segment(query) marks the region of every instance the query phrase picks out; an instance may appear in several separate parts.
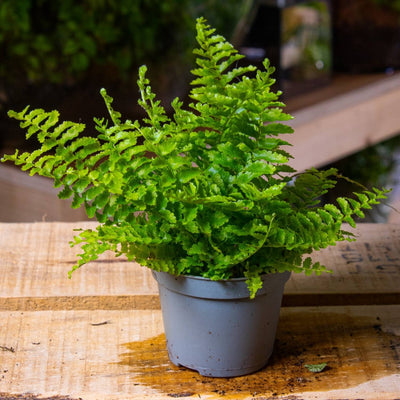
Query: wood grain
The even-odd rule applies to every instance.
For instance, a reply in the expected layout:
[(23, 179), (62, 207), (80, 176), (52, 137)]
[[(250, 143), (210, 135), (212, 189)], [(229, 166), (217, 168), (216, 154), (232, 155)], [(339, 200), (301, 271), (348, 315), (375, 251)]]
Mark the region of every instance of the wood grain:
[[(391, 399), (400, 398), (400, 307), (398, 303), (400, 260), (400, 225), (361, 224), (355, 234), (359, 237), (356, 243), (342, 243), (335, 247), (316, 253), (312, 256), (333, 268), (334, 273), (311, 278), (296, 273), (287, 284), (274, 353), (268, 365), (256, 374), (230, 379), (205, 378), (192, 371), (172, 365), (168, 359), (156, 286), (149, 270), (107, 253), (100, 259), (75, 272), (72, 281), (66, 275), (76, 259), (77, 250), (68, 246), (76, 227), (95, 228), (95, 222), (67, 223), (0, 224), (0, 400), (110, 400), (142, 399), (164, 400), (174, 398), (240, 400)], [(326, 362), (327, 366), (322, 373), (311, 373), (304, 365)], [(387, 304), (380, 304), (382, 297)]]
[[(43, 396), (69, 396), (74, 399), (168, 399), (176, 397), (208, 399), (275, 399), (279, 396), (294, 396), (289, 399), (394, 399), (400, 392), (399, 358), (400, 354), (400, 306), (366, 306), (360, 307), (323, 307), (282, 309), (274, 354), (268, 366), (255, 374), (231, 379), (205, 378), (190, 370), (176, 367), (169, 362), (165, 348), (161, 314), (159, 310), (93, 311), (68, 311), (0, 312), (0, 344), (14, 349), (14, 352), (0, 350), (0, 393), (31, 393)], [(327, 362), (327, 369), (318, 374), (307, 371), (304, 364), (316, 364)]]
[(71, 209), (72, 200), (62, 200), (57, 197), (59, 190), (53, 187), (53, 182), (48, 178), (36, 176), (29, 176), (29, 174), (20, 170), (13, 166), (0, 164), (0, 221), (5, 222), (24, 222), (47, 221), (76, 221), (88, 219), (83, 208), (75, 209)]
[[(79, 249), (68, 246), (77, 228), (94, 228), (97, 223), (87, 222), (79, 223), (56, 223), (0, 224), (0, 309), (6, 310), (119, 309), (155, 309), (159, 307), (157, 286), (149, 270), (122, 258), (115, 258), (112, 253), (104, 254), (98, 261), (90, 263), (74, 273), (72, 279), (68, 279), (67, 273), (76, 261)], [(352, 243), (344, 242), (316, 253), (313, 258), (325, 264), (334, 273), (308, 277), (303, 274), (293, 274), (286, 286), (284, 297), (284, 306), (391, 304), (400, 304), (400, 225), (360, 224), (357, 232), (358, 240)]]
[(286, 138), (293, 145), (289, 150), (294, 158), (291, 164), (296, 169), (301, 171), (311, 167), (319, 167), (331, 163), (374, 144), (399, 134), (400, 120), (400, 114), (397, 110), (400, 96), (400, 75), (396, 74), (347, 93), (335, 96), (307, 107), (298, 110), (293, 113), (295, 118), (292, 123), (295, 133)]

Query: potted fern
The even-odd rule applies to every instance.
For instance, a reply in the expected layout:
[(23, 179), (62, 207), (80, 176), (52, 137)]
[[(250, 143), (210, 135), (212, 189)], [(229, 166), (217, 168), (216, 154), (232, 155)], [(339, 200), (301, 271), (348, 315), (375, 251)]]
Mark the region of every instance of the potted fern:
[(58, 112), (41, 110), (9, 112), (27, 131), (27, 137), (36, 136), (42, 147), (31, 153), (8, 155), (2, 161), (11, 160), (28, 172), (53, 178), (61, 199), (73, 197), (73, 207), (84, 206), (89, 217), (95, 217), (100, 222), (96, 229), (83, 230), (75, 237), (74, 244), (81, 244), (83, 251), (71, 272), (109, 250), (152, 269), (158, 282), (170, 359), (176, 364), (196, 369), (205, 376), (233, 376), (253, 372), (265, 365), (272, 351), (283, 288), (291, 272), (320, 273), (327, 269), (304, 255), (344, 240), (353, 240), (353, 236), (341, 228), (344, 221), (354, 226), (354, 216), (363, 217), (363, 211), (386, 197), (387, 191), (376, 189), (355, 193), (354, 198), (337, 198), (337, 204), (320, 204), (319, 197), (335, 186), (338, 175), (336, 170), (319, 171), (314, 169), (298, 174), (289, 165), (290, 155), (286, 149), (288, 143), (279, 136), (293, 132), (284, 122), (292, 118), (281, 110), (284, 105), (278, 101), (279, 94), (271, 91), (273, 69), (265, 59), (263, 72), (252, 66), (234, 67), (242, 57), (223, 37), (215, 34), (202, 17), (197, 22), (197, 68), (193, 70), (191, 102), (186, 109), (177, 98), (172, 103), (173, 115), (169, 118), (153, 93), (143, 65), (139, 71), (140, 104), (148, 115), (143, 121), (122, 121), (119, 113), (112, 108), (112, 99), (103, 88), (101, 92), (112, 121), (94, 119), (98, 137), (81, 136), (86, 126), (78, 123), (60, 122)]

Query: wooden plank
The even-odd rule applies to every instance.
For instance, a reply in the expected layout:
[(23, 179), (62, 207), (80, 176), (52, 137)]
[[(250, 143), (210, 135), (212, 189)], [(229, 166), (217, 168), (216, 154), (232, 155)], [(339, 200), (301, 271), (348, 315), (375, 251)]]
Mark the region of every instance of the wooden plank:
[[(229, 379), (204, 378), (192, 371), (174, 366), (168, 361), (163, 333), (161, 312), (157, 310), (134, 310), (118, 311), (102, 310), (80, 311), (0, 311), (0, 398), (7, 399), (13, 394), (25, 399), (31, 394), (44, 397), (61, 396), (73, 399), (160, 399), (183, 398), (253, 400), (276, 399), (281, 396), (286, 399), (396, 399), (400, 392), (399, 358), (400, 354), (400, 306), (286, 308), (282, 309), (274, 354), (267, 367), (253, 375)], [(309, 372), (305, 365), (327, 362), (327, 368), (319, 374)]]
[(299, 171), (312, 167), (320, 167), (349, 155), (371, 145), (399, 134), (400, 128), (400, 115), (398, 108), (400, 97), (400, 75), (396, 74), (352, 91), (301, 109), (293, 113), (295, 118), (291, 124), (295, 130), (295, 134), (287, 137), (287, 140), (294, 146), (289, 149), (293, 156), (292, 166)]
[(23, 172), (14, 167), (0, 164), (0, 221), (5, 222), (19, 222), (50, 221), (76, 221), (88, 219), (83, 209), (71, 209), (71, 200), (62, 200), (57, 197), (58, 190), (53, 187), (53, 181), (44, 177), (36, 176), (31, 177), (25, 172)]
[[(389, 214), (388, 221), (389, 223), (394, 224), (400, 224), (400, 213), (393, 211)], [(392, 205), (396, 210), (400, 210), (400, 190), (398, 190), (398, 195), (392, 203)]]
[(0, 265), (0, 296), (4, 298), (32, 298), (36, 297), (51, 298), (77, 296), (110, 296), (127, 295), (132, 296), (157, 294), (157, 286), (151, 275), (150, 271), (134, 263), (127, 262), (125, 258), (115, 258), (114, 253), (108, 252), (97, 261), (89, 264), (74, 273), (72, 279), (68, 279), (68, 272), (76, 262), (79, 248), (71, 248), (69, 243), (77, 233), (73, 229), (82, 228), (95, 228), (98, 223), (88, 222), (78, 223), (52, 223), (0, 224), (0, 257), (2, 261)]
[[(383, 73), (348, 74), (336, 72), (331, 78), (331, 81), (325, 85), (309, 91), (285, 99), (285, 94), (283, 94), (283, 100), (286, 105), (286, 111), (294, 114), (298, 111), (315, 105), (333, 98), (347, 94), (372, 84), (384, 81), (391, 76)], [(399, 75), (397, 71), (392, 75)]]
[[(71, 280), (67, 278), (67, 272), (75, 262), (78, 249), (70, 247), (68, 243), (72, 238), (76, 227), (95, 228), (95, 223), (90, 222), (71, 223), (0, 224), (0, 309), (8, 310), (129, 309), (159, 309), (158, 293), (156, 284), (149, 270), (122, 258), (115, 258), (112, 253), (105, 254), (98, 261), (90, 263), (74, 273)], [(358, 231), (358, 241), (352, 243), (344, 242), (314, 254), (314, 258), (333, 270), (333, 273), (307, 277), (303, 274), (293, 274), (286, 286), (284, 301), (285, 306), (360, 304), (400, 304), (400, 225), (360, 224)]]
[(323, 305), (400, 304), (400, 224), (359, 224), (357, 230), (353, 231), (357, 237), (357, 242), (340, 242), (336, 246), (327, 248), (313, 254), (314, 261), (319, 261), (332, 270), (332, 274), (322, 274), (321, 276), (298, 274), (293, 275), (286, 286), (284, 305), (290, 306), (301, 305)]

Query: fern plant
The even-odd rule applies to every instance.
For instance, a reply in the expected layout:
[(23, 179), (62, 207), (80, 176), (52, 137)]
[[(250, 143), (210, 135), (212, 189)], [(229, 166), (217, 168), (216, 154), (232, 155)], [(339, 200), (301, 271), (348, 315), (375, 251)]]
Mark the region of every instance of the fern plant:
[(72, 122), (59, 122), (58, 111), (45, 112), (41, 109), (9, 112), (9, 116), (21, 121), (21, 127), (27, 130), (27, 139), (35, 134), (42, 147), (34, 152), (5, 156), (2, 161), (11, 160), (28, 172), (54, 178), (55, 186), (61, 188), (59, 198), (73, 198), (73, 207), (84, 206), (89, 217), (95, 217), (100, 222), (96, 229), (82, 230), (75, 238), (73, 244), (81, 244), (83, 251), (71, 272), (109, 249), (156, 271), (207, 277), (216, 280), (246, 276), (252, 298), (261, 285), (261, 274), (285, 270), (319, 274), (327, 269), (304, 255), (344, 240), (353, 240), (352, 234), (341, 229), (343, 221), (355, 226), (354, 216), (363, 217), (363, 211), (386, 197), (387, 190), (376, 189), (355, 193), (354, 198), (337, 198), (337, 204), (321, 204), (319, 198), (336, 184), (338, 175), (336, 170), (319, 171), (314, 168), (298, 175), (289, 165), (291, 156), (286, 149), (289, 143), (279, 135), (292, 133), (292, 128), (283, 123), (293, 117), (282, 111), (284, 105), (278, 99), (280, 94), (271, 90), (273, 69), (267, 59), (263, 63), (265, 70), (258, 70), (252, 66), (241, 67), (236, 64), (243, 57), (221, 36), (216, 34), (202, 17), (196, 23), (198, 48), (194, 50), (198, 65), (193, 71), (191, 102), (186, 108), (178, 98), (173, 101), (173, 116), (168, 116), (153, 92), (146, 76), (146, 66), (140, 67), (138, 83), (141, 95), (139, 102), (148, 115), (141, 121), (123, 121), (120, 114), (112, 106), (112, 99), (105, 90), (100, 90), (112, 120), (94, 119), (98, 137), (81, 136), (86, 126)]

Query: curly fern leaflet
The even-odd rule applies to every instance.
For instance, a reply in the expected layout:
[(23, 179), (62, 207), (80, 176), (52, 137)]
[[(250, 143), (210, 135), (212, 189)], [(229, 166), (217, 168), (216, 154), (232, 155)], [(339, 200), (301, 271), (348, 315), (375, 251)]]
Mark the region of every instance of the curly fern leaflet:
[(68, 121), (60, 123), (58, 111), (46, 112), (40, 109), (8, 112), (27, 132), (27, 138), (35, 135), (42, 146), (36, 151), (3, 157), (31, 173), (53, 178), (55, 186), (60, 187), (59, 198), (73, 198), (72, 207), (85, 207), (88, 217), (95, 217), (99, 222), (97, 229), (83, 231), (75, 237), (74, 245), (79, 244), (83, 250), (74, 270), (109, 250), (154, 269), (176, 274), (198, 275), (217, 280), (246, 276), (251, 297), (255, 294), (261, 283), (260, 274), (285, 270), (321, 274), (327, 268), (313, 261), (309, 254), (343, 240), (353, 240), (352, 234), (341, 229), (344, 221), (355, 226), (354, 217), (364, 217), (363, 212), (387, 197), (388, 190), (375, 189), (354, 194), (354, 198), (337, 198), (337, 204), (321, 204), (320, 197), (335, 187), (337, 179), (342, 178), (336, 170), (318, 171), (314, 169), (298, 174), (290, 165), (291, 154), (287, 149), (290, 144), (278, 136), (293, 133), (293, 129), (284, 123), (293, 117), (283, 112), (284, 104), (279, 101), (280, 94), (272, 91), (274, 68), (265, 60), (261, 71), (252, 66), (238, 67), (237, 62), (244, 57), (200, 18), (197, 22), (197, 65), (193, 72), (191, 102), (186, 106), (177, 98), (172, 103), (173, 115), (169, 117), (152, 90), (145, 65), (139, 69), (140, 104), (147, 116), (141, 121), (123, 121), (120, 113), (112, 107), (113, 100), (104, 89), (100, 90), (111, 120), (94, 119), (97, 137), (85, 135), (85, 125)]

